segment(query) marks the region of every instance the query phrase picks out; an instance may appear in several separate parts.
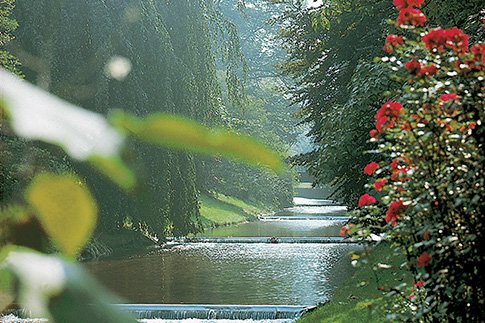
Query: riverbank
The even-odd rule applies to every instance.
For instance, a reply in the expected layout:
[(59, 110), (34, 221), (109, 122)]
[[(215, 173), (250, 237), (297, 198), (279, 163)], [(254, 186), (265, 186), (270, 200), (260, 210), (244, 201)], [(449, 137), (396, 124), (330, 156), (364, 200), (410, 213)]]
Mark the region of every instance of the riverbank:
[[(388, 245), (383, 244), (376, 247), (369, 256), (368, 260), (368, 264), (358, 268), (354, 274), (340, 286), (337, 289), (330, 301), (320, 306), (316, 309), (304, 315), (297, 323), (314, 323), (319, 322), (323, 323), (346, 322), (385, 322), (386, 316), (384, 301), (385, 293), (378, 288), (389, 286), (394, 286), (397, 280), (401, 281), (410, 279), (410, 275), (405, 271), (398, 268), (404, 259), (394, 256), (392, 251)], [(375, 272), (371, 266), (378, 263), (392, 265), (392, 268)], [(348, 261), (350, 261), (350, 255)]]
[(259, 215), (269, 212), (270, 210), (254, 203), (247, 202), (232, 196), (227, 196), (223, 194), (216, 194), (212, 196), (204, 195), (200, 196), (200, 206), (201, 222), (204, 230), (208, 230), (216, 227), (232, 225), (250, 221), (255, 221)]

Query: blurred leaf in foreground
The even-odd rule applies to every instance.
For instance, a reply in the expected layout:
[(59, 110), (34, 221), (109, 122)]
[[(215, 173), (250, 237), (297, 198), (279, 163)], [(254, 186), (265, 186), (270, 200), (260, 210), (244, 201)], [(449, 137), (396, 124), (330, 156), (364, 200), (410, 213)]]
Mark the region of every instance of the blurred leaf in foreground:
[(89, 160), (93, 166), (107, 176), (122, 188), (129, 189), (133, 187), (136, 181), (134, 175), (122, 161), (119, 157), (119, 152), (123, 146), (124, 136), (109, 125), (105, 118), (101, 115), (81, 108), (67, 102), (20, 79), (0, 68), (0, 117), (7, 118), (15, 134), (28, 140), (38, 140), (60, 146), (71, 158), (82, 161)]
[(78, 264), (65, 262), (54, 256), (40, 254), (24, 248), (10, 248), (4, 263), (6, 269), (10, 271), (19, 281), (18, 290), (19, 300), (22, 307), (30, 311), (34, 317), (42, 317), (51, 319), (56, 322), (85, 323), (114, 323), (137, 322), (129, 314), (119, 311), (113, 304), (120, 301), (115, 298), (88, 275), (84, 271)]
[(249, 136), (240, 135), (223, 129), (210, 129), (196, 122), (179, 116), (168, 114), (158, 113), (150, 115), (143, 119), (139, 119), (131, 116), (123, 112), (117, 112), (111, 116), (112, 123), (119, 128), (140, 139), (147, 142), (164, 147), (169, 147), (187, 150), (199, 153), (221, 155), (224, 157), (239, 160), (254, 165), (267, 167), (276, 172), (281, 172), (284, 168), (284, 164), (277, 154)]
[(15, 133), (24, 138), (32, 140), (39, 140), (61, 146), (73, 159), (84, 160), (91, 156), (116, 156), (125, 138), (110, 126), (102, 115), (80, 108), (42, 90), (20, 79), (0, 68), (0, 108), (6, 110), (6, 114)]
[(89, 164), (94, 168), (98, 170), (119, 186), (125, 190), (129, 190), (135, 186), (136, 182), (136, 176), (130, 168), (126, 166), (122, 159), (118, 156), (114, 157), (92, 156), (88, 158)]
[(44, 229), (63, 253), (70, 257), (75, 257), (89, 239), (94, 229), (97, 216), (97, 208), (94, 200), (86, 186), (82, 184), (80, 180), (73, 175), (60, 175), (49, 173), (41, 173), (35, 177), (25, 193), (26, 200), (33, 207), (38, 218)]

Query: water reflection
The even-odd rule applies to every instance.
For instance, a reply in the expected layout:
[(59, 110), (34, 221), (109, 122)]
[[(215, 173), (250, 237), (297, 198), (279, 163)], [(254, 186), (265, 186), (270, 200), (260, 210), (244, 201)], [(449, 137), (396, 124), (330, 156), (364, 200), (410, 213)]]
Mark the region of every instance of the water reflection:
[(321, 237), (338, 236), (339, 231), (346, 221), (347, 220), (291, 220), (287, 221), (281, 220), (272, 220), (268, 221), (264, 221), (250, 222), (228, 227), (222, 227), (206, 231), (197, 236), (228, 237), (269, 237), (273, 236), (278, 237)]
[(328, 299), (335, 287), (350, 275), (352, 270), (346, 255), (358, 246), (353, 245), (331, 244), (322, 245), (317, 244), (187, 244), (129, 259), (86, 263), (89, 270), (110, 288), (133, 303), (169, 303), (240, 304), (278, 304), (311, 305)]

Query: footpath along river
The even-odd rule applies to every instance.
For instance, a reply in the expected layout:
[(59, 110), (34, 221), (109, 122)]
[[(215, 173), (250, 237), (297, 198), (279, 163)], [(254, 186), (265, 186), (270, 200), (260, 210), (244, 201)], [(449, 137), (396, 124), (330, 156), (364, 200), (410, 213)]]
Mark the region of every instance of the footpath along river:
[[(347, 254), (359, 247), (355, 243), (343, 243), (338, 236), (338, 231), (347, 219), (346, 208), (328, 200), (295, 197), (295, 206), (266, 217), (261, 217), (259, 221), (215, 229), (192, 239), (174, 239), (168, 246), (125, 259), (89, 262), (86, 266), (99, 280), (129, 303), (126, 308), (148, 322), (238, 322), (290, 322), (296, 319), (304, 309), (328, 300), (337, 286), (353, 273)], [(142, 306), (133, 304), (154, 304)]]

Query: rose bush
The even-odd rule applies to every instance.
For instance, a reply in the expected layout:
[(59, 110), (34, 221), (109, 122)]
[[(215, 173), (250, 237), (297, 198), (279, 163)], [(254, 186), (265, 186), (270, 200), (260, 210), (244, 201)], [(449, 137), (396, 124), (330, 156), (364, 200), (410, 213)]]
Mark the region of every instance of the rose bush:
[(354, 234), (372, 241), (388, 241), (392, 247), (405, 255), (406, 261), (402, 267), (410, 271), (415, 281), (385, 288), (392, 300), (389, 318), (398, 320), (475, 322), (484, 321), (483, 260), (484, 180), (483, 118), (485, 107), (485, 43), (478, 43), (469, 48), (469, 37), (458, 28), (445, 29), (425, 27), (426, 18), (420, 10), (423, 0), (393, 0), (399, 13), (395, 25), (399, 31), (398, 35), (392, 34), (386, 38), (384, 49), (389, 55), (378, 60), (390, 67), (390, 78), (399, 85), (397, 91), (385, 93), (389, 98), (376, 113), (376, 129), (371, 131), (369, 139), (377, 145), (375, 160), (364, 169), (364, 173), (370, 176), (369, 192), (359, 200), (360, 210), (356, 211), (351, 224), (341, 229), (341, 235)]

